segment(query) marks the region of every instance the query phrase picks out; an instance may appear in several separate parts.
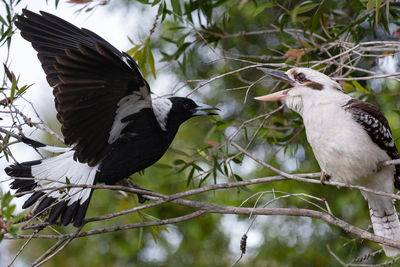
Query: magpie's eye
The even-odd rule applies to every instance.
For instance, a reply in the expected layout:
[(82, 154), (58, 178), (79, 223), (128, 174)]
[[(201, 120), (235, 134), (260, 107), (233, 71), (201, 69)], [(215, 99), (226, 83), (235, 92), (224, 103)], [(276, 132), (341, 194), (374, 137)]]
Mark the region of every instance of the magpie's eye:
[(297, 74), (295, 78), (297, 79), (295, 80), (297, 80), (301, 83), (305, 82), (307, 80), (304, 74), (302, 73), (298, 73), (300, 74)]
[(184, 105), (184, 109), (189, 110), (191, 107), (191, 105), (187, 103), (185, 104)]

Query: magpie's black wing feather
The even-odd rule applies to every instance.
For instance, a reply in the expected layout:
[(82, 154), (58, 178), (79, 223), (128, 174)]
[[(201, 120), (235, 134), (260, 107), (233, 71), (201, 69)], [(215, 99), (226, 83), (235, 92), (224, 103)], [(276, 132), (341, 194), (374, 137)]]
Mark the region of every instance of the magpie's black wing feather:
[(21, 31), (22, 37), (31, 42), (33, 47), (38, 53), (38, 57), (47, 76), (47, 81), (54, 89), (55, 103), (58, 119), (62, 125), (62, 131), (67, 145), (75, 145), (75, 157), (81, 162), (93, 166), (99, 163), (110, 149), (108, 141), (116, 112), (118, 107), (118, 103), (122, 98), (135, 92), (151, 104), (150, 91), (147, 83), (144, 79), (135, 61), (129, 56), (119, 51), (106, 41), (96, 34), (86, 29), (81, 29), (53, 15), (41, 11), (40, 15), (25, 9), (23, 11), (24, 16), (19, 16), (16, 25)]

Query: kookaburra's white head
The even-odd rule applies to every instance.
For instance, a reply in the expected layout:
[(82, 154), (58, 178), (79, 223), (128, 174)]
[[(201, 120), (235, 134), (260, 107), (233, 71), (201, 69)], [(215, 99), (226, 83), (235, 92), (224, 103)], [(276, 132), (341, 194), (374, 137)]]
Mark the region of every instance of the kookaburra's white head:
[(261, 101), (276, 101), (280, 100), (284, 101), (287, 106), (302, 115), (305, 106), (313, 104), (326, 104), (334, 102), (341, 103), (349, 98), (343, 91), (340, 85), (325, 74), (309, 68), (293, 68), (285, 72), (277, 70), (273, 70), (265, 68), (258, 68), (267, 74), (275, 78), (290, 84), (294, 87), (267, 95), (254, 98)]

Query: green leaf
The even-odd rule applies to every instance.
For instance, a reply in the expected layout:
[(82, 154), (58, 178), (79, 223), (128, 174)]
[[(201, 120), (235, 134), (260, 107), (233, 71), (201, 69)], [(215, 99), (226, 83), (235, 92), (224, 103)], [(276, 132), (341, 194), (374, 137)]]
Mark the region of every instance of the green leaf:
[(7, 192), (0, 197), (2, 197), (1, 200), (1, 206), (2, 210), (9, 206), (10, 203), (13, 198), (13, 197), (9, 191)]
[(377, 1), (375, 0), (369, 0), (366, 6), (367, 10), (371, 10), (375, 5), (373, 4)]
[(375, 22), (377, 26), (379, 22), (379, 14), (380, 6), (382, 2), (382, 0), (376, 0), (376, 4), (375, 17)]
[(11, 218), (12, 214), (15, 210), (16, 206), (17, 205), (14, 204), (10, 205), (7, 207), (5, 212), (4, 215), (8, 222)]
[(224, 164), (224, 173), (227, 177), (229, 174), (229, 173), (228, 169), (227, 164)]
[(204, 171), (201, 167), (194, 163), (192, 163), (192, 165), (196, 170), (200, 171)]
[(262, 12), (266, 9), (276, 6), (274, 3), (270, 2), (269, 2), (267, 3), (266, 3), (257, 7), (253, 14), (254, 17), (261, 13)]
[(136, 45), (132, 48), (126, 51), (127, 54), (133, 57), (142, 46), (143, 45), (140, 44)]
[(354, 87), (355, 87), (356, 91), (361, 92), (363, 94), (367, 94), (367, 93), (371, 91), (368, 88), (364, 87), (357, 81), (353, 81), (351, 82)]
[(223, 173), (223, 172), (220, 165), (218, 161), (218, 157), (216, 155), (212, 157), (214, 158), (214, 168), (216, 168), (219, 172)]
[(210, 175), (210, 173), (209, 173), (201, 179), (199, 185), (200, 188), (202, 184)]
[(3, 17), (0, 15), (0, 21), (3, 25), (7, 25), (7, 24)]
[(179, 15), (183, 15), (182, 14), (180, 3), (180, 0), (171, 0), (171, 3), (173, 11), (174, 12)]
[(184, 34), (175, 42), (178, 47), (182, 46), (183, 45), (186, 38), (189, 34), (189, 33), (185, 34)]
[(24, 93), (26, 93), (24, 92), (34, 84), (29, 84), (31, 85), (25, 85), (20, 88), (17, 92), (16, 95), (19, 96), (23, 94)]
[(17, 82), (15, 78), (16, 77), (13, 77), (11, 89), (10, 98), (10, 102), (12, 102), (15, 96), (15, 94), (17, 86)]
[(193, 178), (194, 173), (195, 169), (195, 167), (193, 167), (189, 173), (189, 174), (186, 185), (189, 186)]
[(212, 171), (213, 175), (213, 179), (215, 184), (217, 183), (217, 178), (216, 180), (217, 176), (217, 170), (215, 164), (214, 167)]
[(243, 159), (240, 157), (236, 157), (232, 159), (233, 162), (239, 164), (241, 163)]
[(321, 27), (323, 27), (324, 19), (324, 15), (322, 11), (322, 8), (325, 2), (325, 0), (323, 0), (320, 4), (318, 8), (312, 17), (309, 23), (308, 24), (309, 27), (308, 27), (312, 33), (315, 32), (318, 26), (321, 25)]
[(319, 3), (309, 3), (311, 4), (306, 4), (302, 6), (295, 6), (295, 8), (290, 12), (292, 23), (294, 23), (299, 20), (303, 20), (308, 18), (309, 17), (299, 19), (298, 16), (300, 14), (302, 14), (312, 10), (313, 9), (319, 5), (321, 4)]
[(189, 157), (191, 156), (185, 152), (181, 150), (176, 149), (172, 147), (170, 147), (169, 150), (177, 154)]
[(11, 222), (14, 224), (17, 223), (23, 219), (26, 215), (28, 211), (24, 210), (26, 211), (23, 211), (12, 218)]
[(7, 38), (11, 36), (12, 32), (12, 28), (8, 28), (2, 35), (0, 39), (0, 42), (4, 41), (2, 40), (7, 40)]
[(149, 65), (154, 78), (156, 78), (155, 63), (154, 59), (153, 54), (150, 47), (150, 41), (148, 41), (148, 45), (147, 43), (146, 48), (147, 62)]
[(390, 13), (390, 0), (386, 0), (386, 16), (387, 22), (386, 20), (387, 25), (389, 25)]
[(296, 12), (297, 16), (298, 14), (302, 14), (307, 12), (310, 11), (316, 7), (320, 5), (320, 3), (309, 3), (311, 4), (307, 4), (302, 6), (297, 6)]
[(145, 59), (146, 56), (144, 52), (144, 47), (141, 46), (141, 49), (137, 50), (133, 56), (134, 60), (136, 61), (139, 66), (139, 67), (144, 73), (144, 75), (146, 75), (145, 70), (146, 72)]
[(180, 30), (187, 29), (183, 26), (175, 26), (168, 28), (170, 31)]
[(162, 39), (173, 44), (175, 44), (175, 41), (172, 39), (168, 37), (162, 36), (161, 39)]
[[(150, 5), (153, 6), (154, 6), (158, 4), (161, 0), (154, 0), (152, 4)], [(161, 6), (161, 5), (160, 4), (160, 6)]]
[(235, 179), (238, 181), (243, 181), (243, 178), (240, 176), (236, 174), (234, 174)]
[(165, 19), (167, 14), (171, 13), (170, 12), (167, 8), (167, 6), (165, 2), (163, 4), (163, 8), (161, 21), (162, 23)]
[(186, 164), (186, 162), (185, 161), (181, 159), (176, 159), (178, 160), (174, 160), (173, 164), (176, 165)]
[(153, 166), (155, 167), (165, 169), (169, 169), (173, 167), (167, 164), (158, 163)]
[(9, 229), (9, 233), (15, 238), (17, 237), (19, 229), (17, 226), (11, 225)]

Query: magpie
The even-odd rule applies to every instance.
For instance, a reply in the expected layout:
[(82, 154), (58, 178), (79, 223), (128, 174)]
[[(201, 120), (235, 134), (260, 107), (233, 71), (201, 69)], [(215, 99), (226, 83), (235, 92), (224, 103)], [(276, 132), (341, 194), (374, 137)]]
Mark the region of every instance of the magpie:
[(14, 164), (5, 168), (5, 172), (14, 179), (10, 186), (18, 193), (32, 194), (23, 205), (24, 210), (36, 203), (34, 214), (39, 214), (46, 209), (50, 210), (47, 220), (51, 224), (60, 222), (65, 226), (72, 222), (75, 227), (82, 227), (93, 189), (73, 187), (63, 191), (55, 189), (68, 183), (93, 185), (99, 183), (112, 185), (152, 165), (162, 157), (172, 142), (181, 124), (192, 117), (206, 115), (218, 115), (212, 111), (219, 109), (208, 105), (198, 104), (186, 97), (161, 97), (152, 99), (149, 86), (134, 59), (127, 54), (118, 50), (102, 38), (93, 32), (84, 28), (79, 28), (56, 16), (42, 11), (38, 14), (24, 8), (23, 15), (18, 15), (15, 24), (21, 32), (22, 37), (30, 42), (37, 52), (48, 82), (53, 89), (57, 118), (61, 124), (61, 129), (67, 148), (55, 148), (26, 138), (22, 140), (33, 146), (61, 154), (49, 158)]
[[(293, 68), (286, 72), (261, 68), (266, 74), (290, 84), (292, 88), (255, 98), (261, 101), (273, 101), (282, 100), (288, 107), (301, 115), (305, 126), (307, 139), (322, 170), (321, 182), (327, 179), (344, 183), (363, 186), (375, 190), (393, 193), (394, 188), (400, 189), (400, 165), (382, 167), (380, 163), (387, 160), (396, 159), (400, 157), (394, 142), (388, 122), (381, 110), (372, 104), (353, 98), (349, 95), (344, 93), (342, 87), (335, 81), (326, 75), (310, 68)], [(391, 198), (367, 192), (360, 191), (368, 202), (373, 229), (376, 235), (400, 241), (400, 224), (396, 210)], [(386, 255), (390, 257), (400, 254), (400, 250), (389, 246), (383, 246)]]

